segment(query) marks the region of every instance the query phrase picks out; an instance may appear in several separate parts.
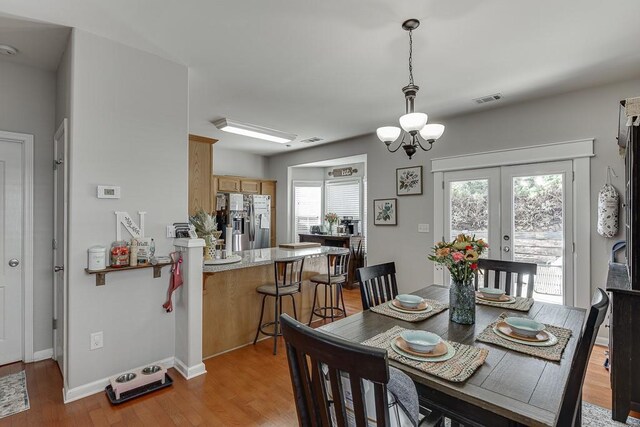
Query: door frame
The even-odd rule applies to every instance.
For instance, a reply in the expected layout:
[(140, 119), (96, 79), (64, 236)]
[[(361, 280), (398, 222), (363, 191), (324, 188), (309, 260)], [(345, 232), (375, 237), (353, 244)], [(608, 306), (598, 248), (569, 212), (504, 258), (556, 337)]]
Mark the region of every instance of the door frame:
[[(432, 166), (434, 198), (434, 245), (444, 234), (444, 224), (442, 202), (444, 198), (444, 172), (460, 170), (538, 163), (544, 163), (571, 159), (573, 165), (573, 240), (575, 247), (573, 254), (573, 306), (584, 308), (589, 307), (591, 298), (590, 256), (591, 252), (591, 208), (590, 158), (595, 156), (593, 146), (594, 138), (586, 139), (477, 153), (432, 159)], [(434, 268), (434, 283), (443, 283), (443, 273)], [(589, 283), (588, 288), (580, 287), (579, 283)]]
[(22, 309), (23, 319), (23, 331), (22, 354), (24, 362), (30, 362), (34, 360), (33, 326), (33, 277), (34, 273), (33, 266), (33, 224), (34, 220), (33, 203), (34, 180), (33, 176), (34, 170), (34, 135), (12, 132), (0, 131), (0, 140), (21, 144), (23, 157), (23, 227), (22, 240), (23, 244), (22, 253), (22, 287), (23, 305)]

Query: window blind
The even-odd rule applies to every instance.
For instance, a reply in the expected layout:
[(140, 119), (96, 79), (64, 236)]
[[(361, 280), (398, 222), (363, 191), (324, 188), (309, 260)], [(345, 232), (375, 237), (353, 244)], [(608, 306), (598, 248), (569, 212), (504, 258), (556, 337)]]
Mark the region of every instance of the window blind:
[(332, 212), (337, 214), (340, 219), (345, 216), (349, 216), (357, 220), (361, 220), (361, 193), (359, 180), (350, 180), (348, 181), (335, 181), (326, 183), (326, 213)]
[(322, 216), (322, 183), (318, 182), (294, 182), (294, 241), (299, 243), (299, 233), (306, 234), (311, 232), (311, 226), (317, 225), (321, 225), (323, 221)]

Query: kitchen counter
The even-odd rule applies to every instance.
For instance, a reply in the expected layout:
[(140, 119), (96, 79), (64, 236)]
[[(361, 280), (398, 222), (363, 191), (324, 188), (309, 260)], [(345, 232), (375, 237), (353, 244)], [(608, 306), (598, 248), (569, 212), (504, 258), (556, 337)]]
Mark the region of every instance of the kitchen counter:
[(300, 256), (309, 257), (313, 257), (324, 256), (329, 253), (343, 252), (345, 249), (334, 247), (315, 247), (313, 248), (294, 249), (276, 248), (270, 248), (240, 251), (233, 253), (241, 256), (242, 260), (235, 263), (216, 265), (204, 265), (203, 270), (205, 274), (210, 273), (214, 273), (253, 267), (264, 265), (271, 264), (275, 261), (284, 260), (291, 258)]

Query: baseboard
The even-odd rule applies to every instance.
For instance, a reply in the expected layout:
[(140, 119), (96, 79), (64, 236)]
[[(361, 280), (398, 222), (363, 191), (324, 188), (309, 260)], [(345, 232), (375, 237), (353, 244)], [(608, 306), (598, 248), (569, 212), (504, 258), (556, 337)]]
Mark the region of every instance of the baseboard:
[(609, 345), (609, 338), (607, 337), (598, 336), (597, 338), (596, 336), (595, 344), (598, 345), (608, 347)]
[(196, 365), (191, 367), (187, 367), (180, 359), (174, 357), (174, 367), (185, 379), (189, 380), (195, 377), (207, 373), (206, 368), (204, 363), (202, 362)]
[(44, 360), (51, 359), (53, 356), (53, 348), (48, 348), (48, 349), (37, 351), (33, 353), (33, 360), (30, 362), (36, 362)]
[[(87, 384), (65, 390), (63, 387), (63, 400), (65, 404), (81, 399), (100, 392), (103, 392), (105, 388), (109, 383), (109, 378), (131, 370), (127, 370), (127, 371), (116, 373), (108, 377), (97, 380)], [(174, 367), (174, 357), (170, 357), (165, 359), (143, 365), (134, 369), (138, 369), (155, 364), (168, 368)]]

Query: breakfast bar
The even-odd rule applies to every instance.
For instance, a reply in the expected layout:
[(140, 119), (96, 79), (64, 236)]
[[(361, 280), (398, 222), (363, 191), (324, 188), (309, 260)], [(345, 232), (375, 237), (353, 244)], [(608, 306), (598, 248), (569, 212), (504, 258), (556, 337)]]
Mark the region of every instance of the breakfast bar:
[[(308, 282), (309, 277), (327, 272), (326, 254), (344, 252), (342, 248), (328, 247), (322, 246), (301, 249), (268, 248), (242, 251), (234, 253), (241, 256), (241, 260), (234, 263), (215, 265), (203, 265), (203, 358), (208, 358), (248, 344), (253, 342), (260, 316), (262, 298), (256, 291), (257, 286), (274, 283), (274, 261), (284, 260), (294, 257), (305, 256), (302, 292), (296, 299), (299, 320), (306, 323), (310, 316), (313, 299), (313, 289)], [(283, 312), (293, 313), (290, 300), (286, 299), (283, 306)], [(273, 320), (273, 310), (265, 310), (265, 321)], [(320, 294), (320, 302), (324, 302)]]

